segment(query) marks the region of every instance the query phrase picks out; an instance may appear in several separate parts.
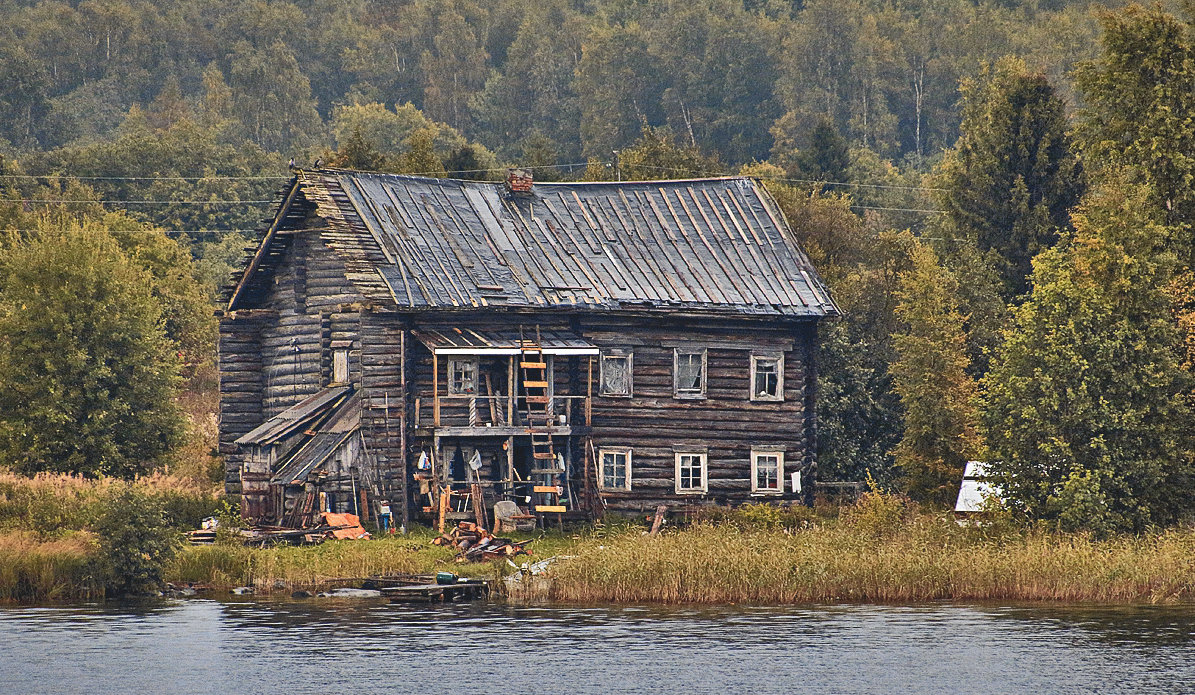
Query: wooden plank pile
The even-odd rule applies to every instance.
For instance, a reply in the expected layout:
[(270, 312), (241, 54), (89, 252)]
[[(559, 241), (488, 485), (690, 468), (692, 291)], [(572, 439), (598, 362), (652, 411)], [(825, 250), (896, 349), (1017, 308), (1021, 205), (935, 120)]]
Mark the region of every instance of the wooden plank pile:
[(433, 545), (457, 548), (456, 562), (478, 562), (530, 554), (526, 547), (533, 540), (517, 541), (507, 538), (494, 537), (485, 529), (473, 522), (460, 522), (455, 528), (432, 541)]

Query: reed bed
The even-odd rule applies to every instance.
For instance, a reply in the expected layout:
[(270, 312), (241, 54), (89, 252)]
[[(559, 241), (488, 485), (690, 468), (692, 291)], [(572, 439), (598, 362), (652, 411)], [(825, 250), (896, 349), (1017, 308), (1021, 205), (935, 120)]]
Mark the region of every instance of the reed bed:
[(93, 576), (91, 563), (95, 548), (95, 538), (88, 533), (76, 533), (48, 541), (34, 533), (22, 531), (0, 532), (0, 602), (62, 601), (90, 599), (102, 595), (103, 589)]
[[(93, 525), (103, 505), (121, 482), (111, 479), (90, 479), (74, 475), (42, 473), (28, 477), (0, 467), (0, 529), (18, 529), (47, 534), (86, 529)], [(202, 519), (218, 509), (219, 489), (210, 483), (187, 476), (177, 476), (158, 473), (138, 479), (134, 484), (140, 491), (162, 502), (168, 516), (167, 523), (180, 528), (195, 528)]]
[[(233, 543), (220, 543), (209, 546), (195, 546), (184, 548), (167, 569), (167, 580), (179, 583), (198, 583), (220, 588), (251, 586), (259, 591), (307, 589), (319, 588), (340, 579), (361, 578), (377, 575), (435, 572), (446, 569), (460, 569), (452, 561), (453, 551), (429, 545), (432, 535), (428, 532), (402, 538), (390, 537), (367, 541), (332, 541), (316, 546), (249, 548)], [(469, 568), (475, 571), (479, 568), (474, 565)]]
[(782, 604), (832, 602), (908, 603), (941, 600), (977, 601), (994, 600), (1087, 602), (1159, 602), (1195, 599), (1195, 532), (1174, 530), (1143, 537), (1099, 541), (1086, 536), (1038, 530), (998, 533), (983, 529), (958, 527), (948, 518), (917, 514), (878, 534), (849, 518), (779, 532), (702, 523), (681, 531), (654, 537), (631, 533), (581, 542), (574, 550), (575, 558), (555, 565), (545, 598), (570, 602), (731, 604), (735, 603)]

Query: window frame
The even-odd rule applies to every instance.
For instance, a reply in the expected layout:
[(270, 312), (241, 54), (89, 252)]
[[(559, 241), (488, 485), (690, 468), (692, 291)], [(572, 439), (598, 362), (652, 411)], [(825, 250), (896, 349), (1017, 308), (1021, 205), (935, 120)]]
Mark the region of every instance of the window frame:
[[(633, 351), (629, 349), (610, 349), (601, 351), (599, 355), (599, 395), (603, 397), (618, 398), (631, 398), (634, 394), (633, 363)], [(626, 379), (627, 389), (625, 393), (608, 392), (605, 388), (606, 382), (606, 359), (625, 359), (626, 367)]]
[[(708, 378), (708, 349), (704, 347), (677, 347), (673, 349), (674, 354), (673, 367), (673, 397), (677, 399), (703, 399), (707, 398)], [(700, 354), (701, 358), (700, 385), (700, 391), (681, 390), (679, 379), (679, 363), (681, 354)]]
[[(674, 453), (674, 492), (679, 495), (703, 495), (708, 493), (708, 475), (709, 467), (707, 450), (683, 449), (676, 449)], [(682, 457), (691, 456), (700, 457), (701, 481), (699, 488), (682, 488), (681, 481)]]
[[(785, 460), (785, 450), (781, 447), (772, 447), (763, 446), (751, 448), (750, 473), (751, 491), (752, 495), (783, 495), (785, 486), (784, 474)], [(777, 483), (777, 488), (759, 488), (758, 483), (759, 457), (777, 457), (776, 479)]]
[[(475, 357), (461, 357), (446, 360), (446, 395), (451, 396), (476, 396), (478, 391), (479, 371), (479, 360)], [(472, 372), (472, 392), (454, 390), (454, 372), (457, 364), (466, 364), (470, 365)]]
[[(613, 446), (598, 448), (598, 488), (605, 491), (632, 491), (632, 461), (633, 449), (629, 447), (622, 447)], [(621, 455), (625, 456), (625, 464), (624, 484), (620, 486), (609, 487), (605, 486), (605, 472), (606, 468), (605, 459), (607, 454), (614, 456)]]
[[(780, 352), (752, 352), (750, 356), (750, 369), (748, 386), (749, 392), (749, 400), (755, 402), (784, 402), (784, 354)], [(776, 396), (759, 395), (756, 391), (756, 384), (758, 363), (762, 360), (775, 360), (777, 367), (777, 375)]]

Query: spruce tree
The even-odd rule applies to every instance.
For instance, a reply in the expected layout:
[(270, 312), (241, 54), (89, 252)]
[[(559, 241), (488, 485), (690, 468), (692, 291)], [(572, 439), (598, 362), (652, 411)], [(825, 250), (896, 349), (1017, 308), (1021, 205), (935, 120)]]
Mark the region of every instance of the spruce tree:
[[(1132, 167), (1137, 179), (1149, 187), (1152, 201), (1162, 210), (1166, 224), (1191, 224), (1195, 219), (1195, 88), (1195, 50), (1189, 25), (1155, 6), (1132, 5), (1122, 10), (1101, 15), (1103, 56), (1077, 67), (1075, 75), (1085, 106), (1080, 115), (1078, 133), (1087, 162), (1113, 170)], [(1188, 254), (1195, 250), (1186, 240), (1178, 239)]]
[(917, 243), (911, 255), (911, 268), (900, 275), (897, 292), (896, 316), (905, 325), (893, 337), (896, 358), (890, 367), (903, 411), (904, 435), (894, 451), (896, 466), (902, 472), (907, 491), (915, 498), (944, 504), (952, 498), (962, 477), (966, 461), (974, 455), (978, 447), (975, 406), (976, 384), (967, 371), (969, 364), (963, 327), (964, 317), (958, 311), (957, 282), (930, 247)]
[(1014, 325), (991, 372), (985, 377), (986, 399), (981, 421), (992, 456), (992, 465), (1011, 507), (1032, 517), (1056, 519), (1071, 527), (1088, 527), (1101, 531), (1142, 529), (1150, 525), (1172, 523), (1188, 512), (1192, 486), (1192, 434), (1195, 429), (1189, 398), (1193, 378), (1182, 367), (1181, 339), (1166, 292), (1177, 262), (1168, 245), (1172, 230), (1161, 224), (1162, 214), (1150, 203), (1151, 191), (1119, 179), (1102, 184), (1073, 216), (1074, 233), (1066, 233), (1060, 245), (1034, 260), (1033, 289), (1026, 303), (1015, 310)]
[(1004, 58), (994, 66), (985, 66), (978, 78), (962, 81), (963, 116), (959, 141), (940, 171), (938, 199), (955, 231), (977, 245), (981, 251), (995, 251), (1006, 299), (1026, 292), (1032, 257), (1056, 241), (1058, 231), (1068, 224), (1068, 210), (1077, 203), (1082, 192), (1081, 170), (1068, 139), (1063, 105), (1044, 76), (1030, 73), (1020, 59)]

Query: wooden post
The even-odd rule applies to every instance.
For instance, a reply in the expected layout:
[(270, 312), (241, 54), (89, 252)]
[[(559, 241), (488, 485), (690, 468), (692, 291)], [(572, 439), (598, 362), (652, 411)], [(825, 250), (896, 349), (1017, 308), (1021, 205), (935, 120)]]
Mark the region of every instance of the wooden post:
[(586, 390), (585, 413), (585, 426), (591, 426), (592, 408), (592, 393), (593, 371), (593, 356), (588, 356), (588, 370)]
[(509, 356), (508, 383), (508, 396), (507, 425), (512, 427), (515, 423), (514, 411), (515, 403), (515, 380), (516, 356)]
[(445, 529), (446, 516), (450, 502), (451, 488), (447, 486), (437, 488), (440, 490), (439, 500), (437, 528), (438, 532), (443, 533)]
[(511, 482), (507, 485), (508, 494), (513, 497), (514, 491), (514, 448), (515, 440), (513, 436), (508, 436), (507, 441), (507, 472), (506, 479)]
[(650, 533), (650, 535), (656, 535), (662, 527), (668, 507), (667, 505), (659, 505), (656, 509)]
[[(400, 463), (398, 467), (401, 475), (402, 515), (402, 529), (404, 533), (410, 529), (410, 508), (414, 501), (415, 495), (411, 493), (409, 486), (407, 439), (407, 426), (408, 422), (407, 409), (408, 398), (407, 379), (408, 362), (406, 352), (406, 329), (400, 331), (400, 382), (402, 393), (402, 401), (400, 405)], [(388, 401), (386, 415), (389, 421), (389, 406)], [(416, 423), (418, 419), (418, 413), (416, 409)]]
[(433, 348), (433, 425), (438, 428), (440, 425), (440, 397), (438, 385), (439, 381), (438, 357)]

